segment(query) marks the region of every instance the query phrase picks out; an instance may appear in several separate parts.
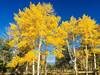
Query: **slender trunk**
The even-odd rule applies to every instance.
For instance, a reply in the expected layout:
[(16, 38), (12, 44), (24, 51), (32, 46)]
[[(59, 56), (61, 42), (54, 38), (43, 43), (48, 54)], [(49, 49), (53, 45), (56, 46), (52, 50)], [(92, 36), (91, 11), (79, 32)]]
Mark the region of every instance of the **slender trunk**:
[(69, 42), (67, 41), (68, 52), (71, 59), (72, 61), (72, 58), (70, 50)]
[(28, 73), (28, 61), (26, 64), (26, 70), (25, 74), (27, 75)]
[[(96, 68), (96, 55), (97, 54), (93, 53), (93, 57), (94, 63), (94, 75), (97, 75)], [(94, 50), (94, 45), (92, 41), (92, 46)]]
[(47, 65), (46, 58), (46, 54), (45, 57), (45, 74), (43, 75), (47, 75)]
[(2, 71), (4, 71), (5, 62), (4, 55), (3, 53), (3, 66)]
[(96, 56), (94, 52), (94, 69), (95, 75), (97, 75), (96, 68)]
[(88, 53), (87, 46), (86, 44), (86, 49), (85, 49), (87, 53), (86, 54), (86, 75), (88, 75)]
[[(78, 75), (77, 69), (76, 58), (76, 49), (74, 44), (73, 43), (73, 47), (74, 57), (74, 65), (75, 75)], [(75, 42), (75, 38), (73, 34), (73, 42)]]
[(39, 47), (38, 48), (39, 52), (38, 57), (37, 69), (37, 75), (41, 74), (40, 73), (40, 55), (41, 43), (42, 43), (40, 38), (39, 43)]
[(75, 58), (74, 59), (74, 63), (75, 75), (78, 75), (77, 68), (76, 60), (76, 56), (75, 47), (72, 49), (74, 50), (74, 54)]
[(34, 61), (33, 59), (32, 70), (33, 71), (32, 75), (35, 75), (35, 66)]

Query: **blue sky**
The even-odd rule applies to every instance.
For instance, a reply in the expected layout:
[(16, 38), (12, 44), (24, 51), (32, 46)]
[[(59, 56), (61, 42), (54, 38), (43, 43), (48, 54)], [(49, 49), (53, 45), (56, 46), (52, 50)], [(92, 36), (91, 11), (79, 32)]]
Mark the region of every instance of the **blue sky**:
[(9, 27), (9, 23), (12, 22), (13, 22), (13, 18), (14, 14), (13, 16), (14, 13), (18, 13), (18, 10), (21, 9), (23, 9), (26, 5), (28, 8), (30, 1), (36, 4), (36, 3), (41, 2), (41, 3), (44, 2), (48, 3), (50, 2), (53, 6), (56, 14), (62, 17), (62, 20), (69, 20), (70, 16), (75, 16), (76, 18), (80, 17), (84, 14), (86, 14), (90, 16), (98, 22), (96, 23), (100, 23), (100, 0), (0, 0), (0, 35), (1, 35), (5, 32), (6, 32), (7, 27)]

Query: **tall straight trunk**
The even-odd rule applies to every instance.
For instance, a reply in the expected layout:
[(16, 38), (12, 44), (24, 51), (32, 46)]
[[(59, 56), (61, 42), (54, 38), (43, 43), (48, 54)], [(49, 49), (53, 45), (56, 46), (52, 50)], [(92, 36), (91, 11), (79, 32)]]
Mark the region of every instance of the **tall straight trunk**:
[(35, 75), (35, 66), (34, 61), (33, 59), (32, 68), (32, 75)]
[(69, 42), (67, 41), (68, 52), (71, 60), (72, 60), (72, 58), (70, 50)]
[(5, 58), (4, 53), (2, 59), (3, 57), (3, 66), (2, 71), (4, 71), (3, 68), (4, 70), (5, 62)]
[(47, 56), (45, 54), (45, 69), (44, 73), (46, 74), (43, 75), (47, 75), (47, 61), (46, 63)]
[(74, 48), (74, 52), (75, 58), (74, 59), (74, 63), (75, 75), (78, 75), (77, 68), (76, 60), (76, 56), (75, 47)]
[(26, 64), (26, 70), (25, 74), (27, 75), (28, 73), (28, 61)]
[(86, 49), (85, 49), (87, 53), (86, 54), (86, 75), (88, 75), (88, 53), (87, 46), (86, 44)]
[[(97, 54), (93, 53), (93, 57), (94, 67), (94, 75), (97, 75), (96, 68), (96, 55)], [(92, 46), (94, 50), (94, 45), (92, 41)]]
[(38, 57), (37, 68), (37, 75), (41, 74), (40, 73), (40, 57), (41, 53), (40, 55), (41, 47), (41, 43), (42, 45), (41, 38), (39, 41), (38, 51), (39, 51)]
[[(76, 57), (76, 50), (75, 45), (73, 45), (73, 49), (74, 55), (74, 65), (75, 75), (78, 75), (77, 68)], [(73, 42), (75, 42), (75, 38), (73, 34)]]
[(94, 69), (95, 75), (97, 75), (96, 68), (96, 56), (94, 52)]
[[(47, 56), (48, 54), (46, 52), (45, 57), (45, 62), (44, 71), (44, 75), (47, 75)], [(48, 45), (46, 45), (46, 50), (48, 50)]]

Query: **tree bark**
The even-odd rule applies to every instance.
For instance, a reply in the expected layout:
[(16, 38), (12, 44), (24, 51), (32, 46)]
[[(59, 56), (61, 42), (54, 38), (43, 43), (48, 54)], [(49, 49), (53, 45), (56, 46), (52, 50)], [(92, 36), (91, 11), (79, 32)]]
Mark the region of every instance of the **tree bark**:
[(32, 70), (32, 75), (35, 75), (35, 66), (34, 61), (33, 59)]
[(96, 56), (94, 52), (94, 71), (95, 75), (97, 75), (96, 68)]
[(38, 58), (37, 69), (37, 75), (41, 74), (40, 73), (40, 57), (41, 53), (40, 55), (41, 47), (41, 43), (42, 45), (41, 39), (40, 38), (39, 43), (38, 52), (39, 50)]
[(45, 74), (43, 75), (47, 75), (47, 64), (46, 60), (47, 56), (45, 54), (45, 72), (44, 70)]
[(26, 70), (25, 74), (27, 75), (28, 73), (28, 61), (26, 64)]
[(85, 49), (87, 53), (86, 54), (86, 75), (88, 75), (88, 53), (87, 46), (86, 44), (86, 49)]
[(74, 54), (75, 58), (74, 59), (74, 63), (75, 75), (78, 75), (77, 69), (76, 58), (76, 54), (75, 50), (76, 50), (74, 46), (73, 50), (74, 48)]
[[(74, 65), (75, 75), (78, 75), (77, 69), (76, 58), (76, 49), (74, 44), (73, 43), (73, 47), (74, 57)], [(73, 34), (73, 42), (75, 42), (75, 38)]]
[(70, 50), (69, 42), (67, 41), (68, 52), (71, 60), (72, 60), (72, 58)]

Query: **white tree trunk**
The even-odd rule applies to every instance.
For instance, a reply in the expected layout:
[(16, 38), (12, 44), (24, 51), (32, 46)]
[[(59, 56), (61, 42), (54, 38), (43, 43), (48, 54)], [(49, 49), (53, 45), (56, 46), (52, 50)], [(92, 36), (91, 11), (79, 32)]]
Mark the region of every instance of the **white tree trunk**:
[[(96, 56), (94, 52), (94, 70), (96, 70)], [(97, 75), (97, 72), (95, 72), (95, 75)]]
[(87, 53), (86, 54), (86, 75), (88, 75), (88, 53), (87, 46), (86, 44), (86, 49), (85, 49)]
[(42, 45), (41, 38), (39, 41), (39, 45), (38, 49), (39, 51), (38, 58), (37, 69), (37, 75), (41, 74), (40, 73), (40, 57), (41, 53), (40, 55), (41, 43)]
[(33, 59), (32, 70), (33, 71), (32, 75), (35, 75), (35, 66), (34, 61)]
[[(75, 45), (73, 45), (73, 49), (74, 55), (74, 65), (75, 75), (78, 75), (77, 68), (76, 57), (76, 50)], [(73, 42), (75, 42), (75, 38), (73, 34)]]
[(74, 63), (75, 75), (78, 75), (77, 69), (76, 58), (76, 53), (75, 49), (76, 51), (75, 47), (73, 47), (75, 59), (74, 57)]
[(47, 56), (45, 54), (45, 75), (47, 75), (47, 61), (46, 63)]
[(27, 75), (28, 73), (28, 61), (26, 64), (26, 70), (25, 74)]

